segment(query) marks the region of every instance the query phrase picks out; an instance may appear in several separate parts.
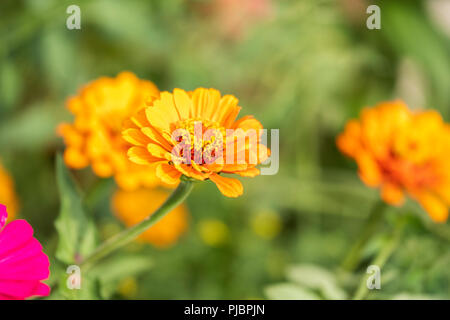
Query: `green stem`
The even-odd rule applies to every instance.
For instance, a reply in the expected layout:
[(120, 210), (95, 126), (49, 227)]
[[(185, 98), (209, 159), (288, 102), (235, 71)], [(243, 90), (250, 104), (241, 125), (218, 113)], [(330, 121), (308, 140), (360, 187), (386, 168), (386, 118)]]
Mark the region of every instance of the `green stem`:
[[(397, 247), (400, 241), (403, 231), (405, 225), (405, 221), (406, 220), (402, 219), (397, 222), (396, 228), (391, 236), (386, 242), (378, 254), (375, 258), (371, 263), (371, 265), (375, 265), (379, 267), (380, 271), (391, 255)], [(353, 298), (355, 300), (361, 300), (365, 298), (369, 290), (367, 286), (367, 281), (368, 275), (364, 275), (355, 294)]]
[(386, 205), (380, 200), (373, 207), (357, 241), (347, 255), (341, 264), (341, 268), (346, 271), (349, 272), (353, 271), (357, 266), (360, 261), (361, 256), (363, 250), (370, 239), (377, 229), (378, 226), (384, 215)]
[(84, 271), (90, 268), (99, 260), (115, 250), (131, 242), (138, 236), (156, 223), (185, 200), (193, 188), (194, 183), (187, 180), (182, 180), (176, 189), (160, 208), (140, 223), (130, 228), (125, 230), (106, 241), (95, 250), (92, 254), (88, 256), (81, 262), (80, 267), (82, 267)]

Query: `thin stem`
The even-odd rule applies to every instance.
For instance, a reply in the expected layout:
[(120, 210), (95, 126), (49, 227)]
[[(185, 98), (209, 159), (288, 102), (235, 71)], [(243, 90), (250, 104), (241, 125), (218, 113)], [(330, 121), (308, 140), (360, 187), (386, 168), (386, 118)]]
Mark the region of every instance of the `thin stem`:
[(366, 222), (357, 240), (341, 264), (341, 268), (346, 271), (350, 272), (354, 270), (357, 266), (360, 261), (363, 249), (364, 249), (367, 243), (375, 232), (379, 224), (382, 220), (386, 207), (383, 201), (379, 200), (372, 209)]
[[(381, 269), (385, 264), (397, 247), (400, 241), (403, 231), (405, 224), (405, 220), (400, 218), (400, 221), (397, 221), (396, 227), (393, 233), (383, 246), (378, 254), (375, 258), (371, 263), (371, 265), (376, 265)], [(368, 275), (364, 275), (362, 278), (358, 288), (353, 298), (355, 300), (361, 300), (365, 298), (368, 293), (367, 280)]]
[(106, 241), (90, 255), (84, 259), (80, 265), (84, 271), (93, 266), (96, 262), (110, 253), (134, 240), (138, 236), (156, 223), (186, 199), (193, 187), (194, 183), (187, 180), (182, 180), (176, 189), (160, 208), (140, 223), (130, 228), (125, 230)]

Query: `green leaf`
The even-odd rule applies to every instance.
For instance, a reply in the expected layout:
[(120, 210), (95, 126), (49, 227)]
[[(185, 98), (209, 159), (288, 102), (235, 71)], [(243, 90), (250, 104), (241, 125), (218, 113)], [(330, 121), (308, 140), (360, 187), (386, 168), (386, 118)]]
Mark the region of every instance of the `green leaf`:
[[(64, 120), (63, 114), (64, 108), (55, 108), (54, 104), (44, 101), (40, 101), (27, 106), (21, 111), (4, 119), (0, 117), (0, 149), (3, 152), (10, 149), (23, 151), (41, 151), (57, 141), (58, 138), (55, 134), (55, 129), (60, 122)], [(10, 143), (14, 140), (14, 144)]]
[(270, 299), (275, 300), (318, 300), (321, 298), (314, 293), (314, 292), (291, 283), (281, 283), (266, 287), (264, 291), (266, 296)]
[(338, 285), (334, 275), (327, 270), (315, 265), (305, 264), (301, 264), (290, 267), (287, 272), (287, 278), (299, 285), (306, 287), (310, 289), (317, 290), (327, 299), (346, 299), (346, 295), (345, 291), (341, 289)]
[(55, 223), (56, 228), (59, 236), (59, 240), (56, 255), (59, 260), (67, 264), (75, 264), (95, 249), (97, 245), (97, 231), (92, 221), (88, 219), (85, 213), (80, 193), (73, 179), (64, 164), (61, 155), (58, 155), (56, 162), (56, 172), (61, 204), (60, 213)]
[(103, 299), (103, 296), (101, 294), (101, 288), (100, 281), (95, 275), (87, 274), (81, 274), (81, 282), (80, 289), (69, 289), (67, 283), (69, 275), (65, 273), (61, 273), (59, 281), (59, 289), (51, 299), (57, 299), (82, 300), (96, 300)]
[(7, 60), (2, 65), (0, 71), (0, 105), (4, 106), (8, 109), (14, 108), (16, 104), (22, 89), (22, 80), (18, 69), (12, 62)]
[(116, 255), (106, 260), (91, 270), (91, 275), (96, 277), (99, 279), (101, 286), (101, 295), (105, 298), (109, 298), (115, 292), (120, 281), (125, 278), (132, 276), (137, 276), (148, 271), (153, 265), (153, 259), (146, 255), (126, 254), (128, 255)]

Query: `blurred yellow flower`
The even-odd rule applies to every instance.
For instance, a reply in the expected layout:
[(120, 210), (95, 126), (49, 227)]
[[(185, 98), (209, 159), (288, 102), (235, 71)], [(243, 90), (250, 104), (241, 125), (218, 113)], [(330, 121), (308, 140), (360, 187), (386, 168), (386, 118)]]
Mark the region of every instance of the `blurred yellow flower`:
[(102, 77), (83, 87), (77, 95), (68, 99), (67, 104), (68, 109), (74, 114), (75, 118), (72, 124), (62, 123), (58, 128), (58, 132), (63, 137), (67, 147), (64, 154), (64, 159), (67, 166), (78, 169), (91, 165), (94, 172), (101, 177), (107, 177), (114, 176), (117, 182), (121, 188), (131, 190), (141, 186), (150, 187), (155, 186), (159, 180), (155, 178), (154, 170), (138, 165), (129, 161), (126, 156), (128, 145), (121, 137), (121, 133), (123, 121), (145, 106), (144, 102), (159, 95), (159, 90), (152, 82), (138, 79), (135, 75), (129, 72), (122, 72), (115, 78)]
[(412, 111), (401, 101), (385, 102), (373, 108), (367, 108), (362, 111), (360, 119), (348, 121), (344, 131), (337, 139), (337, 145), (341, 152), (355, 159), (359, 168), (359, 175), (365, 184), (372, 187), (380, 187), (382, 199), (387, 203), (393, 205), (401, 205), (404, 200), (404, 192), (408, 193), (411, 197), (420, 203), (434, 221), (443, 222), (447, 220), (450, 201), (450, 126), (443, 121), (439, 113), (435, 111)]
[(236, 197), (243, 194), (243, 186), (238, 179), (225, 177), (220, 173), (232, 173), (246, 177), (254, 177), (260, 173), (256, 165), (264, 161), (269, 154), (268, 150), (261, 142), (262, 124), (251, 116), (246, 116), (236, 121), (239, 112), (238, 99), (231, 95), (222, 96), (218, 90), (199, 88), (192, 92), (176, 89), (172, 92), (162, 92), (159, 98), (150, 100), (147, 108), (143, 109), (125, 123), (123, 135), (126, 140), (133, 145), (128, 152), (129, 159), (137, 164), (156, 165), (156, 174), (165, 184), (174, 184), (178, 183), (182, 175), (198, 180), (204, 180), (209, 179), (214, 182), (222, 194), (229, 197)]
[(0, 204), (4, 204), (7, 208), (8, 212), (8, 221), (13, 220), (16, 215), (18, 211), (18, 202), (17, 197), (15, 191), (14, 182), (12, 178), (5, 169), (0, 162)]
[[(150, 189), (143, 188), (131, 191), (119, 190), (114, 193), (112, 200), (112, 208), (118, 218), (128, 227), (130, 227), (141, 222), (154, 212), (168, 197), (170, 193), (157, 189)], [(176, 241), (186, 230), (188, 226), (188, 213), (185, 205), (180, 205), (166, 215), (159, 221), (149, 229), (140, 235), (138, 239), (141, 241), (152, 244), (157, 247), (164, 248), (173, 245)]]
[(198, 224), (198, 230), (200, 237), (205, 244), (215, 247), (220, 246), (224, 244), (228, 241), (229, 235), (229, 229), (227, 225), (223, 222), (217, 219), (207, 219), (201, 220)]
[(282, 222), (277, 212), (271, 211), (261, 211), (253, 215), (250, 222), (253, 232), (262, 238), (270, 240), (277, 236), (281, 230), (282, 226)]

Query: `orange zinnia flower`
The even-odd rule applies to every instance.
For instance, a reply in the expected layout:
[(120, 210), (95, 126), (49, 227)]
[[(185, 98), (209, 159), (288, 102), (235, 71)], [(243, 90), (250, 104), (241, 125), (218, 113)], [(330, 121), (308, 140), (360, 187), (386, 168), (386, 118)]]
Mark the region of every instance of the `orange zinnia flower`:
[[(130, 227), (141, 222), (149, 216), (149, 214), (159, 208), (168, 197), (169, 193), (156, 189), (139, 189), (132, 191), (119, 190), (113, 195), (112, 202), (113, 210), (119, 219), (128, 227)], [(138, 239), (144, 242), (150, 243), (161, 248), (170, 246), (186, 231), (188, 224), (188, 214), (185, 205), (180, 205), (166, 215), (159, 221), (145, 232), (140, 235)]]
[(231, 95), (222, 96), (218, 90), (199, 88), (192, 92), (176, 89), (172, 92), (161, 92), (160, 97), (149, 102), (148, 107), (140, 111), (125, 123), (125, 129), (123, 133), (125, 140), (134, 145), (128, 152), (129, 159), (137, 164), (150, 165), (156, 167), (156, 175), (166, 184), (176, 184), (182, 175), (197, 180), (204, 180), (209, 179), (215, 183), (223, 195), (230, 197), (238, 197), (244, 192), (240, 180), (224, 177), (220, 173), (233, 173), (241, 176), (254, 177), (260, 173), (255, 166), (265, 160), (268, 155), (268, 149), (260, 143), (263, 126), (251, 116), (246, 116), (236, 121), (237, 116), (240, 110), (237, 99)]
[(14, 181), (8, 173), (0, 163), (0, 203), (6, 206), (8, 210), (8, 221), (13, 220), (18, 210), (18, 202), (14, 186)]
[(374, 108), (363, 109), (359, 120), (352, 120), (347, 123), (345, 130), (337, 139), (338, 148), (345, 154), (355, 159), (359, 168), (359, 174), (364, 183), (372, 187), (380, 186), (382, 199), (388, 204), (399, 205), (403, 204), (405, 192), (420, 203), (434, 221), (443, 222), (447, 220), (450, 201), (450, 137), (450, 126), (443, 121), (439, 113), (435, 111), (412, 111), (401, 101), (394, 101), (380, 104)]
[(145, 101), (151, 97), (159, 96), (159, 90), (152, 82), (138, 79), (135, 75), (129, 72), (122, 72), (115, 78), (102, 77), (92, 82), (81, 89), (78, 95), (69, 99), (67, 103), (68, 108), (75, 116), (74, 124), (63, 124), (59, 126), (59, 132), (63, 137), (67, 146), (64, 155), (65, 164), (72, 168), (80, 169), (90, 165), (95, 173), (101, 177), (107, 177), (114, 176), (121, 188), (132, 189), (142, 186), (154, 186), (158, 181), (153, 170), (134, 164), (127, 159), (126, 152), (128, 145), (121, 137), (121, 132), (123, 121), (128, 118), (141, 108), (145, 107)]

